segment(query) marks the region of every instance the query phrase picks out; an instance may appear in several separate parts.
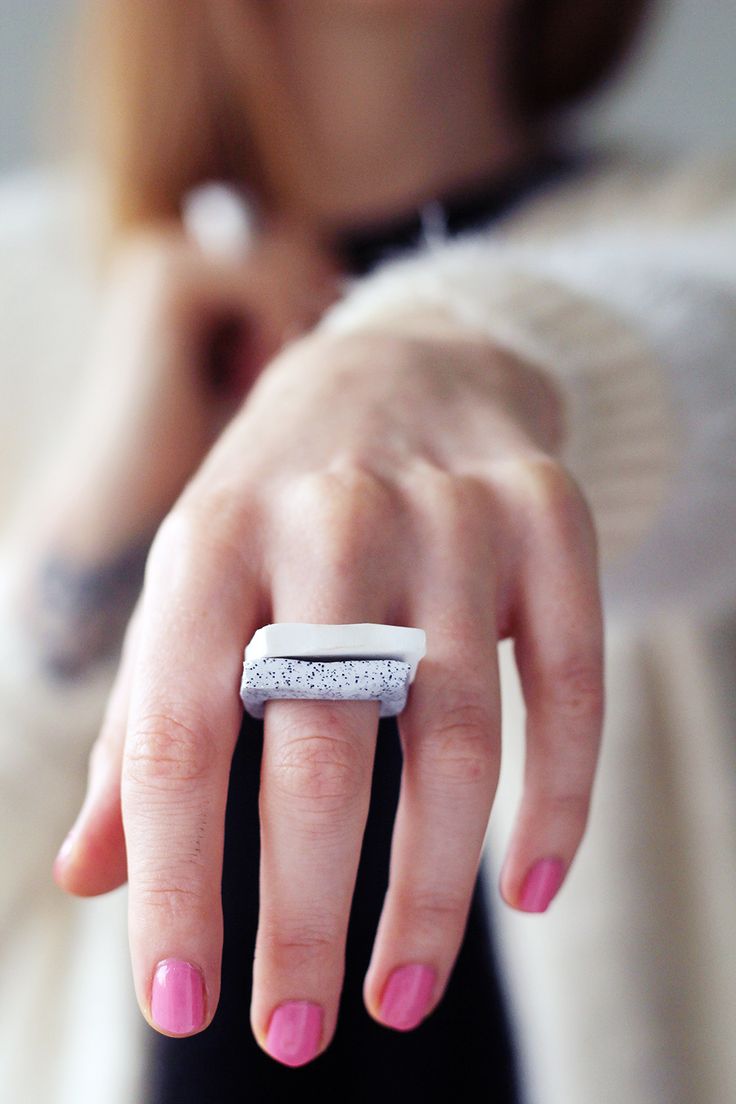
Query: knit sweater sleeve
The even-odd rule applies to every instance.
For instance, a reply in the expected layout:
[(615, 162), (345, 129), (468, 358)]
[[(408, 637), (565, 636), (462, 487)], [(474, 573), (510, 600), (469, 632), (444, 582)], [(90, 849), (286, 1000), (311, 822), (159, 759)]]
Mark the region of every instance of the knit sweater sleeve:
[(643, 202), (610, 194), (598, 220), (585, 213), (578, 222), (567, 213), (558, 232), (550, 231), (548, 211), (545, 233), (509, 233), (486, 227), (450, 240), (428, 240), (417, 250), (385, 261), (367, 277), (347, 282), (344, 297), (323, 316), (319, 328), (334, 334), (385, 326), (419, 310), (436, 310), (486, 334), (491, 341), (547, 371), (561, 391), (567, 430), (561, 456), (588, 499), (598, 529), (604, 599), (609, 610), (636, 616), (648, 615), (665, 604), (711, 609), (736, 600), (736, 562), (733, 551), (736, 509), (736, 168), (719, 162), (716, 189), (711, 175), (701, 170), (667, 178)]

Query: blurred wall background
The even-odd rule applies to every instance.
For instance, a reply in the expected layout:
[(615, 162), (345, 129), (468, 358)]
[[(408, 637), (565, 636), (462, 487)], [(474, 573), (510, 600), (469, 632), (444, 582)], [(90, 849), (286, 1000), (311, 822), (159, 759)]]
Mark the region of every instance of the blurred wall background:
[[(659, 0), (659, 8), (624, 74), (611, 91), (581, 115), (582, 131), (602, 140), (627, 136), (668, 149), (686, 146), (706, 147), (724, 143), (736, 146), (736, 0)], [(65, 102), (62, 92), (67, 77), (68, 51), (64, 46), (75, 0), (0, 0), (0, 170), (24, 166), (45, 156), (50, 148), (57, 147), (52, 105)]]
[(26, 165), (44, 156), (50, 125), (51, 104), (56, 101), (55, 88), (64, 82), (65, 55), (64, 43), (70, 38), (66, 31), (74, 6), (74, 0), (0, 0), (0, 170)]

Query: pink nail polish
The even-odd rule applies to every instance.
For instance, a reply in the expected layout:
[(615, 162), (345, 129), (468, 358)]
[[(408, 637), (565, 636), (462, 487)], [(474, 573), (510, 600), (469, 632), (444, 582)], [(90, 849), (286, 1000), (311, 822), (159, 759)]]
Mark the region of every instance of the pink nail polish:
[(173, 958), (160, 961), (154, 973), (151, 1000), (151, 1017), (156, 1026), (173, 1035), (185, 1035), (193, 1033), (202, 1027), (205, 1015), (204, 1000), (204, 985), (201, 972), (190, 963)]
[(379, 1009), (379, 1016), (384, 1025), (400, 1030), (410, 1030), (417, 1026), (425, 1016), (430, 1004), (434, 988), (436, 976), (435, 971), (426, 965), (418, 964), (410, 964), (397, 968), (392, 972), (384, 989)]
[(535, 864), (527, 875), (521, 892), (519, 904), (523, 911), (539, 913), (545, 911), (557, 892), (563, 880), (565, 867), (563, 862), (558, 859), (542, 859)]
[(270, 1020), (266, 1041), (266, 1049), (272, 1057), (289, 1066), (296, 1067), (311, 1061), (317, 1055), (322, 1031), (322, 1008), (313, 1002), (302, 1000), (285, 1002), (275, 1009)]

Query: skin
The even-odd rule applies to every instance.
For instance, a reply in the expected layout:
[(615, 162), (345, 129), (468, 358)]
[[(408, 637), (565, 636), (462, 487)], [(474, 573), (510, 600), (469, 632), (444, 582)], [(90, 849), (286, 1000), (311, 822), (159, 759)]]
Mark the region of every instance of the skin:
[(40, 670), (61, 679), (79, 679), (120, 648), (122, 633), (140, 589), (147, 553), (157, 528), (264, 366), (288, 340), (308, 330), (338, 294), (338, 271), (303, 228), (274, 220), (240, 263), (209, 258), (175, 226), (159, 226), (134, 235), (119, 250), (106, 283), (90, 354), (89, 379), (70, 418), (66, 436), (39, 485), (26, 496), (26, 507), (16, 522), (18, 545), (26, 550), (17, 585), (18, 601), (37, 643)]
[(478, 177), (509, 171), (530, 157), (534, 140), (525, 123), (513, 113), (504, 77), (506, 22), (516, 0), (307, 0), (272, 0), (269, 9), (282, 63), (281, 77), (300, 120), (294, 139), (300, 141), (300, 160), (290, 168), (291, 193), (284, 198), (302, 218), (326, 228), (372, 218), (381, 219)]
[[(564, 406), (548, 378), (447, 317), (417, 315), (341, 339), (307, 331), (287, 341), (249, 376), (228, 423), (212, 446), (202, 432), (203, 463), (192, 454), (157, 502), (163, 518), (147, 560), (144, 587), (126, 635), (122, 661), (91, 759), (87, 798), (53, 871), (59, 886), (80, 896), (106, 892), (129, 879), (131, 953), (137, 997), (149, 1024), (152, 975), (159, 960), (175, 956), (197, 965), (206, 981), (206, 1027), (218, 1003), (222, 938), (220, 887), (227, 778), (241, 718), (238, 690), (244, 645), (258, 626), (271, 621), (385, 622), (425, 627), (428, 647), (399, 725), (405, 760), (392, 848), (390, 883), (365, 984), (365, 1008), (380, 1021), (380, 997), (392, 970), (408, 962), (431, 965), (437, 977), (428, 1012), (440, 1001), (460, 945), (500, 766), (497, 641), (512, 635), (528, 711), (526, 785), (498, 887), (506, 904), (519, 908), (523, 882), (537, 859), (560, 858), (567, 872), (584, 834), (598, 755), (603, 711), (602, 628), (595, 533), (585, 499), (558, 457), (564, 434)], [(271, 1012), (285, 1000), (311, 999), (325, 1010), (319, 1052), (328, 1046), (336, 1025), (347, 922), (367, 810), (378, 719), (377, 703), (274, 701), (266, 706), (260, 802), (262, 845), (259, 923), (250, 1026), (264, 1049)], [(480, 144), (500, 173), (524, 148), (524, 137), (503, 113), (502, 97), (467, 127), (468, 95), (449, 99), (442, 140), (429, 141), (422, 28), (433, 39), (440, 80), (450, 72), (469, 25), (447, 4), (328, 2), (314, 3), (310, 45), (299, 49), (302, 5), (273, 4), (280, 21), (297, 9), (287, 42), (291, 73), (314, 92), (329, 81), (331, 57), (347, 83), (351, 51), (370, 50), (360, 83), (334, 99), (339, 134), (350, 133), (350, 112), (380, 102), (388, 119), (400, 98), (406, 132), (420, 135), (422, 180), (390, 134), (366, 192), (385, 211), (399, 197), (380, 192), (394, 162), (405, 205), (451, 178), (457, 164), (457, 129), (463, 132), (469, 168)], [(183, 329), (201, 321), (211, 273), (181, 313), (162, 310), (137, 358), (146, 365), (159, 357), (180, 381)], [(326, 157), (324, 193), (331, 206), (299, 221), (299, 235), (338, 220), (355, 203), (353, 183), (332, 172)], [(462, 5), (475, 32), (480, 7), (495, 29), (504, 4)], [(188, 481), (171, 508), (165, 503), (186, 468)], [(325, 45), (322, 70), (314, 69), (315, 42)], [(490, 90), (478, 80), (474, 98), (480, 106)], [(305, 183), (302, 212), (316, 206)], [(305, 127), (321, 114), (305, 107)]]

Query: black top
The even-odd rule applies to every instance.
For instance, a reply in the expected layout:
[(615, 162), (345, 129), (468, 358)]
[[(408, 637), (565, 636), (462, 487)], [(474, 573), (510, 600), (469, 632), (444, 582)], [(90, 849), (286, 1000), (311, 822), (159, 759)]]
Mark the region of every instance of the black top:
[(578, 159), (575, 155), (545, 152), (522, 169), (501, 178), (497, 175), (477, 181), (420, 205), (403, 215), (397, 215), (382, 223), (374, 221), (333, 233), (328, 245), (346, 270), (356, 276), (367, 274), (380, 262), (407, 250), (413, 249), (432, 238), (452, 237), (464, 231), (497, 220), (528, 199), (533, 193), (562, 178), (577, 165)]

